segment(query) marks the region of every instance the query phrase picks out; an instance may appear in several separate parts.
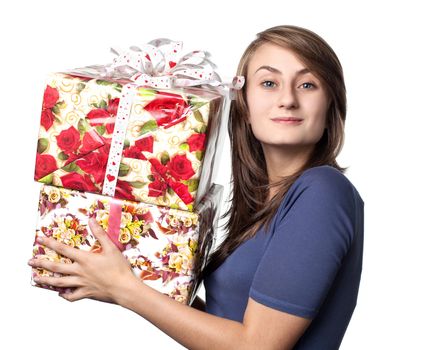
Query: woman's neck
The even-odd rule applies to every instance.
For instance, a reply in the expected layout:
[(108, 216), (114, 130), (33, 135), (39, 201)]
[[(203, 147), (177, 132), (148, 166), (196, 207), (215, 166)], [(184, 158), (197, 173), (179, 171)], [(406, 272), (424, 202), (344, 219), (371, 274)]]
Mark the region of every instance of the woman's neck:
[[(267, 167), (268, 175), (270, 185), (279, 181), (284, 177), (287, 177), (292, 175), (299, 171), (306, 163), (312, 151), (312, 147), (308, 148), (306, 147), (296, 148), (292, 147), (284, 148), (282, 146), (278, 147), (271, 145), (263, 145), (263, 150)], [(279, 189), (277, 187), (273, 187), (269, 196), (270, 200)]]

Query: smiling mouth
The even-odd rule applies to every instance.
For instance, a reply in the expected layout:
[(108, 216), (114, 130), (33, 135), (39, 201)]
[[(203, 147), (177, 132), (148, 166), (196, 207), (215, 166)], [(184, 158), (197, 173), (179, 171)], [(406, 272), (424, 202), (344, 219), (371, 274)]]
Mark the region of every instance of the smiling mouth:
[(276, 118), (272, 118), (272, 121), (282, 123), (293, 123), (291, 124), (299, 123), (303, 121), (303, 119), (294, 117), (280, 117)]

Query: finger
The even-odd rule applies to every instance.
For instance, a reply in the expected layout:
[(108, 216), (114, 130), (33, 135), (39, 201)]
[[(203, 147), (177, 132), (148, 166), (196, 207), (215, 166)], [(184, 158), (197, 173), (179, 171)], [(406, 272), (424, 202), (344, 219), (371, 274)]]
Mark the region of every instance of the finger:
[(68, 275), (75, 273), (75, 265), (71, 263), (66, 263), (56, 262), (45, 259), (40, 259), (36, 258), (34, 259), (30, 259), (28, 262), (29, 265), (35, 268), (42, 268), (49, 271), (63, 274)]
[(60, 287), (64, 288), (73, 287), (77, 287), (81, 286), (80, 280), (78, 277), (74, 276), (64, 276), (60, 277), (44, 276), (36, 276), (32, 278), (37, 284), (53, 286), (54, 287)]
[(79, 250), (62, 243), (51, 237), (39, 236), (36, 240), (38, 243), (43, 245), (55, 251), (59, 254), (76, 261), (80, 260), (80, 256), (84, 253)]
[(89, 219), (88, 224), (92, 232), (98, 240), (103, 248), (103, 252), (105, 250), (116, 249), (116, 247), (112, 241), (109, 238), (106, 232), (98, 223), (94, 218), (90, 218), (92, 219)]
[(73, 291), (69, 292), (59, 293), (59, 296), (63, 298), (68, 301), (72, 302), (86, 298), (87, 296), (83, 289), (84, 288), (78, 288)]

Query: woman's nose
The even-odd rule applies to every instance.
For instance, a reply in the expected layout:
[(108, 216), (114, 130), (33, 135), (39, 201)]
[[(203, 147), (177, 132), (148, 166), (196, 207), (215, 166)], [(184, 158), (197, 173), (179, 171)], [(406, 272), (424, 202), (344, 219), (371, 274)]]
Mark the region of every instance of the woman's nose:
[(282, 87), (279, 98), (278, 103), (279, 101), (279, 107), (285, 108), (288, 109), (296, 108), (298, 105), (296, 93), (292, 87)]

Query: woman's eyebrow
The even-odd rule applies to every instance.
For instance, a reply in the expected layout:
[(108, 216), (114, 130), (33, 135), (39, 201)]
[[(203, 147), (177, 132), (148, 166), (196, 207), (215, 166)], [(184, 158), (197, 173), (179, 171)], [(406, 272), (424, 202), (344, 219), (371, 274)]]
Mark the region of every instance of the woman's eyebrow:
[[(258, 68), (254, 74), (256, 74), (259, 70), (264, 69), (269, 71), (273, 73), (281, 74), (283, 73), (279, 70), (271, 66), (265, 65), (263, 65)], [(296, 72), (296, 75), (300, 75), (305, 74), (311, 72), (308, 68), (304, 68)]]

